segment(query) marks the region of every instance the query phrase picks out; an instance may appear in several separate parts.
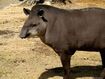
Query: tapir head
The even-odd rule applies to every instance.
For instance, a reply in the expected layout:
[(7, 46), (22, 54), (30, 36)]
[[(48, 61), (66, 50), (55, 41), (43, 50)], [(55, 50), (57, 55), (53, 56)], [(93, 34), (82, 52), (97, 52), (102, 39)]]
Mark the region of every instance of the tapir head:
[(31, 35), (35, 35), (33, 36), (39, 35), (37, 36), (44, 35), (45, 34), (47, 23), (48, 21), (45, 16), (45, 11), (43, 9), (39, 8), (35, 9), (36, 8), (32, 8), (32, 10), (26, 9), (24, 8), (23, 10), (26, 15), (28, 15), (28, 17), (23, 26), (20, 33), (20, 38), (25, 38)]

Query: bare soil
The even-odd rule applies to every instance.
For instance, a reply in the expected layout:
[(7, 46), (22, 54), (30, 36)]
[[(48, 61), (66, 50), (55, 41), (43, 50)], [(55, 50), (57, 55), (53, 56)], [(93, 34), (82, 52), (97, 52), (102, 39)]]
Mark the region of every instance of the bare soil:
[[(27, 17), (28, 16), (25, 16), (22, 10), (23, 10), (23, 7), (31, 8), (33, 6), (10, 6), (6, 8), (0, 10), (0, 79), (62, 79), (63, 71), (62, 66), (60, 62), (59, 56), (49, 47), (42, 43), (39, 38), (35, 38), (21, 39), (19, 37), (19, 33), (22, 26)], [(71, 66), (72, 72), (71, 70), (72, 76), (76, 79), (101, 79), (100, 77), (101, 69), (102, 71), (101, 65), (101, 61), (100, 54), (97, 52), (78, 51), (73, 55), (71, 62)], [(71, 4), (67, 3), (67, 5), (59, 4), (54, 4), (52, 5), (61, 8), (71, 9), (89, 7), (98, 7), (105, 8), (105, 0), (72, 0), (73, 4)]]

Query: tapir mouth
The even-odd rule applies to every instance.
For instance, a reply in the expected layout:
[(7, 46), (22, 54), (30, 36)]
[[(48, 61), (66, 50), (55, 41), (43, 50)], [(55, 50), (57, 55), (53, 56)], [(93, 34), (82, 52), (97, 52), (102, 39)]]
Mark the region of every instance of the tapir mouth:
[(19, 37), (23, 39), (27, 38), (31, 38), (32, 36), (32, 38), (38, 36), (38, 32), (36, 31), (29, 30), (25, 29), (27, 30), (22, 29), (20, 33)]
[(24, 39), (30, 36), (30, 33), (29, 33), (25, 35), (20, 35), (20, 38)]

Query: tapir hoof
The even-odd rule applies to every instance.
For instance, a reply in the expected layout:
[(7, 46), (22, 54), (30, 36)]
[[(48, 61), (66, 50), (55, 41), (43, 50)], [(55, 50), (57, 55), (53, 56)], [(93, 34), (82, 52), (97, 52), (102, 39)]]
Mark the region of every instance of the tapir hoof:
[(104, 68), (100, 76), (104, 79), (105, 79), (105, 68)]

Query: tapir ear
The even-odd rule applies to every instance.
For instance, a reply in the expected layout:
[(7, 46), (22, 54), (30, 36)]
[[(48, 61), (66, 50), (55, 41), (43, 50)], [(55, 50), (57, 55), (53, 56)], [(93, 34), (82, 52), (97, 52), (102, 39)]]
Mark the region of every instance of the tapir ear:
[(44, 10), (40, 9), (37, 14), (40, 18), (41, 17), (44, 22), (48, 22), (48, 21), (44, 16)]
[(25, 8), (23, 8), (24, 13), (27, 15), (31, 14), (30, 13), (30, 10)]
[(44, 10), (42, 9), (40, 9), (37, 14), (39, 16), (43, 16), (44, 12)]

